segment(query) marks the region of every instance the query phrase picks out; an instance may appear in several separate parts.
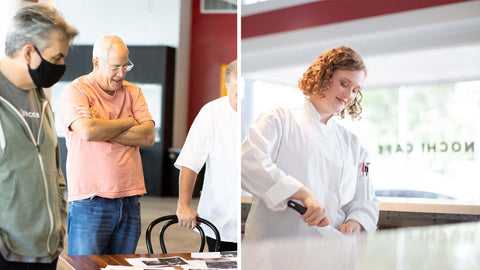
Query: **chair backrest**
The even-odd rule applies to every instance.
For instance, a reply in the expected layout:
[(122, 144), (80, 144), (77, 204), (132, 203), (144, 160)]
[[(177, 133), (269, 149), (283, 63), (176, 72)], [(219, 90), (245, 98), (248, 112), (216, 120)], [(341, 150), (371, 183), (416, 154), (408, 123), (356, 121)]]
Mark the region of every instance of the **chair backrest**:
[[(178, 219), (176, 215), (169, 215), (158, 218), (151, 222), (147, 228), (146, 235), (146, 241), (147, 249), (149, 254), (154, 254), (153, 250), (151, 238), (151, 234), (153, 229), (156, 225), (165, 221), (170, 221), (165, 224), (161, 228), (159, 237), (161, 249), (162, 249), (162, 253), (167, 253), (164, 241), (164, 237), (165, 231), (169, 226), (173, 224), (178, 223)], [(206, 225), (213, 231), (216, 237), (215, 251), (218, 251), (221, 240), (219, 232), (215, 226), (209, 221), (199, 217), (196, 218), (197, 221)], [(196, 227), (200, 233), (201, 241), (199, 252), (203, 252), (204, 247), (206, 238), (203, 230), (199, 224)]]

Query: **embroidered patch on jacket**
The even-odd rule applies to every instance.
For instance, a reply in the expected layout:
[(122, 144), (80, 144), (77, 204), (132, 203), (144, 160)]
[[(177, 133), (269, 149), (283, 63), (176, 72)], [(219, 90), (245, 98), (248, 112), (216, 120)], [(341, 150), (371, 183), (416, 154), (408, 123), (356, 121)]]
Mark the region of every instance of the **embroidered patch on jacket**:
[(367, 176), (368, 176), (370, 162), (368, 162), (364, 163), (366, 162), (362, 163), (362, 176), (366, 177)]

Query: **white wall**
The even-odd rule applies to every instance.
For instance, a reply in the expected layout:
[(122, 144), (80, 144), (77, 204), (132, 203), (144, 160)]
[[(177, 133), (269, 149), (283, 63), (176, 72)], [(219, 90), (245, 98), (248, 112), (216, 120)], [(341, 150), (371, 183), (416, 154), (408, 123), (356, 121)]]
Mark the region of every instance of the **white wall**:
[(22, 1), (12, 1), (2, 0), (1, 4), (0, 13), (0, 57), (4, 57), (5, 43), (5, 37), (7, 33), (8, 27), (9, 27), (11, 18), (13, 17), (15, 13), (20, 7), (20, 2)]
[(74, 44), (93, 44), (96, 39), (102, 35), (117, 35), (123, 39), (127, 45), (166, 45), (174, 47), (178, 47), (179, 37), (180, 13), (180, 0), (100, 0), (83, 0), (79, 1), (63, 0), (56, 0), (56, 6), (69, 23), (77, 28), (81, 32), (75, 40)]
[(187, 133), (188, 106), (187, 108), (189, 93), (189, 73), (191, 29), (191, 0), (181, 0), (180, 31), (178, 48), (177, 49), (175, 77), (175, 88), (173, 130), (173, 147), (178, 148), (183, 146)]

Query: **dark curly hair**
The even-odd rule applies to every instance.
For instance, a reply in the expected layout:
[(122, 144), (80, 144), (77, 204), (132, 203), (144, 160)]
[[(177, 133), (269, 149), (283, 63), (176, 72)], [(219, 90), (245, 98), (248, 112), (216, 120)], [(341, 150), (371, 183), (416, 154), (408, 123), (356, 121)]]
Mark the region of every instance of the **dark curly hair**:
[[(317, 95), (320, 97), (324, 97), (324, 93), (329, 87), (334, 71), (341, 69), (341, 70), (364, 71), (366, 76), (367, 71), (366, 67), (361, 56), (351, 48), (343, 46), (339, 46), (339, 47), (326, 51), (316, 58), (312, 64), (303, 75), (303, 78), (299, 79), (298, 87), (302, 90), (304, 95), (309, 96)], [(353, 118), (351, 119), (359, 118), (362, 111), (361, 103), (362, 97), (362, 93), (358, 92), (355, 100), (340, 112), (340, 117), (344, 118), (346, 112)]]

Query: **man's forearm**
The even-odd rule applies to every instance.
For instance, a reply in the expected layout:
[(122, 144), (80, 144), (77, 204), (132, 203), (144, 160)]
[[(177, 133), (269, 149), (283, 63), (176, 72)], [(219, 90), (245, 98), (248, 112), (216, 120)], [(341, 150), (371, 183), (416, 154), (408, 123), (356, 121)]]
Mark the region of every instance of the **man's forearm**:
[(197, 174), (192, 170), (186, 167), (182, 166), (180, 170), (179, 185), (179, 198), (177, 204), (177, 209), (176, 213), (178, 220), (179, 225), (185, 227), (189, 228), (193, 228), (198, 225), (196, 218), (198, 214), (190, 205), (194, 187), (196, 182)]
[(186, 167), (181, 167), (179, 179), (179, 193), (178, 206), (181, 206), (190, 205), (191, 200), (196, 181), (197, 175), (194, 171)]
[(125, 145), (132, 146), (149, 146), (153, 145), (155, 138), (154, 123), (151, 121), (146, 121), (138, 125), (130, 128), (126, 130), (114, 137), (109, 140), (109, 142), (113, 142)]
[(75, 121), (71, 126), (72, 130), (80, 136), (83, 140), (90, 141), (107, 141), (134, 126), (138, 123), (132, 117), (127, 117), (123, 118), (111, 120), (98, 118), (81, 118)]

